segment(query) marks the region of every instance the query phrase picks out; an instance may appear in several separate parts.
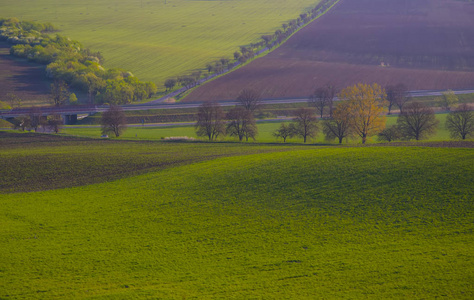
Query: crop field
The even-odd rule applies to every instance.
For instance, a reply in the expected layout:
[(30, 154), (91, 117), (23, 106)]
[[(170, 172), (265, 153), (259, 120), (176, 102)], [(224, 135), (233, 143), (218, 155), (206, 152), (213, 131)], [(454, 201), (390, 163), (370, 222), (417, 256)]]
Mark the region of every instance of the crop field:
[(39, 104), (46, 105), (50, 104), (50, 84), (45, 75), (45, 66), (27, 62), (27, 61), (15, 58), (9, 54), (9, 48), (10, 46), (0, 42), (0, 101), (6, 101), (7, 94), (12, 93), (19, 97), (22, 101), (22, 106), (29, 106), (33, 104)]
[[(25, 193), (4, 193), (0, 198), (0, 298), (34, 298), (53, 299), (76, 298), (160, 298), (173, 299), (194, 298), (219, 299), (280, 298), (304, 299), (325, 298), (438, 298), (472, 299), (474, 295), (474, 262), (473, 151), (465, 148), (272, 146), (273, 151), (255, 151), (260, 145), (194, 144), (153, 142), (101, 141), (32, 135), (13, 139), (4, 133), (2, 139), (8, 158), (29, 161), (36, 176), (15, 183), (16, 190), (28, 190), (27, 186), (43, 180), (41, 168), (52, 163), (71, 169), (77, 167), (66, 154), (71, 151), (72, 158), (85, 148), (80, 144), (91, 143), (98, 158), (93, 163), (114, 172), (107, 158), (113, 152), (150, 152), (148, 158), (183, 152), (197, 156), (165, 168), (152, 169), (145, 174), (102, 183), (73, 187), (73, 173), (63, 174), (66, 185), (63, 189)], [(8, 173), (13, 174), (24, 171), (22, 165), (14, 164)], [(200, 160), (209, 152), (221, 152), (223, 156)], [(120, 158), (123, 163), (135, 161), (129, 156)], [(78, 169), (79, 177), (86, 173)]]
[(361, 82), (366, 83), (376, 82), (383, 86), (390, 84), (404, 83), (410, 90), (453, 89), (474, 88), (474, 6), (472, 2), (435, 0), (417, 1), (363, 0), (342, 0), (325, 15), (304, 28), (273, 52), (227, 75), (213, 81), (193, 91), (184, 101), (218, 100), (235, 99), (242, 88), (252, 88), (263, 91), (264, 98), (308, 97), (315, 88), (329, 83), (341, 88)]
[(152, 171), (160, 170), (179, 165), (226, 156), (262, 153), (280, 151), (286, 151), (290, 147), (280, 147), (275, 149), (270, 145), (256, 145), (246, 146), (236, 143), (218, 144), (200, 143), (186, 143), (176, 145), (172, 143), (155, 143), (131, 141), (99, 140), (44, 134), (9, 132), (0, 132), (0, 161), (2, 161), (2, 171), (0, 175), (0, 193), (5, 192), (34, 191), (44, 189), (45, 185), (49, 188), (57, 188), (82, 185), (113, 180)]
[(23, 20), (34, 20), (40, 22), (50, 22), (61, 28), (61, 34), (81, 42), (87, 47), (104, 55), (106, 67), (119, 67), (130, 71), (141, 80), (152, 81), (161, 86), (166, 78), (186, 74), (195, 69), (204, 69), (207, 63), (222, 57), (231, 57), (238, 47), (259, 40), (261, 35), (275, 32), (284, 22), (297, 17), (307, 8), (315, 6), (320, 0), (241, 0), (219, 1), (165, 0), (156, 1), (104, 0), (2, 0), (0, 4), (0, 10), (3, 17), (17, 17)]

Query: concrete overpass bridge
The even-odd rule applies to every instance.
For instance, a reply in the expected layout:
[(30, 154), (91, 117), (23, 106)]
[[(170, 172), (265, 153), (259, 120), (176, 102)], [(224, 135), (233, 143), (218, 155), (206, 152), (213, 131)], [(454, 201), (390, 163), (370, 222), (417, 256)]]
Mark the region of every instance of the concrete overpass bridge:
[(11, 122), (16, 118), (23, 116), (42, 116), (44, 117), (52, 115), (60, 115), (64, 121), (66, 125), (73, 124), (77, 121), (77, 116), (82, 114), (91, 115), (101, 111), (104, 111), (109, 107), (105, 106), (104, 107), (92, 105), (85, 105), (83, 106), (62, 106), (32, 107), (16, 108), (9, 110), (0, 110), (0, 118)]

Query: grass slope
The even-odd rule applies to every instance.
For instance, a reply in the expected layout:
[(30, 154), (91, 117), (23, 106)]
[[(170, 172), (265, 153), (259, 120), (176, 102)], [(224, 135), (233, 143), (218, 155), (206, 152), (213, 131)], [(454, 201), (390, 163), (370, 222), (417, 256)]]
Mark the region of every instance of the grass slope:
[(312, 299), (317, 298), (443, 298), (470, 299), (474, 296), (473, 187), (473, 151), (461, 148), (407, 148), (403, 147), (325, 148), (300, 147), (292, 151), (220, 158), (166, 169), (113, 182), (42, 192), (1, 195), (0, 204), (0, 298), (151, 298), (223, 298), (227, 299), (270, 298)]
[(0, 3), (0, 10), (4, 17), (18, 17), (25, 20), (33, 20), (41, 22), (51, 22), (59, 26), (63, 34), (80, 41), (87, 47), (103, 53), (108, 67), (120, 67), (130, 71), (142, 80), (152, 80), (160, 86), (167, 77), (181, 75), (195, 69), (203, 69), (206, 63), (223, 56), (230, 57), (239, 47), (256, 41), (264, 34), (272, 33), (284, 22), (297, 17), (306, 8), (317, 4), (319, 0), (252, 0), (206, 1), (174, 0), (166, 1), (92, 0), (58, 0), (53, 2), (49, 0), (5, 0)]
[(8, 132), (0, 132), (0, 160), (2, 164), (2, 172), (0, 172), (0, 193), (34, 191), (83, 185), (114, 180), (121, 178), (205, 160), (214, 159), (220, 157), (280, 151), (286, 151), (291, 147), (281, 147), (275, 148), (270, 145), (254, 145), (248, 146), (236, 143), (216, 144), (201, 143), (143, 142), (103, 140), (93, 140), (84, 138), (66, 137), (43, 134)]

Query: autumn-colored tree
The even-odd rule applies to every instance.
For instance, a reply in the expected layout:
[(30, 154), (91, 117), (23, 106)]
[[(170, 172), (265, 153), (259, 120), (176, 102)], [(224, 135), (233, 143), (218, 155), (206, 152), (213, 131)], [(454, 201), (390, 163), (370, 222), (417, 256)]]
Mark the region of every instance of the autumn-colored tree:
[(381, 87), (377, 84), (368, 85), (359, 83), (359, 84), (345, 88), (339, 93), (339, 98), (348, 101), (348, 109), (350, 112), (350, 123), (353, 131), (362, 138), (362, 143), (365, 144), (368, 137), (376, 134), (385, 128), (386, 118), (384, 114), (385, 93)]
[(293, 119), (294, 125), (294, 135), (301, 136), (306, 144), (307, 138), (313, 138), (317, 135), (318, 127), (318, 122), (317, 118), (313, 109), (307, 108), (301, 108), (296, 111), (294, 121)]
[(420, 140), (427, 137), (432, 134), (434, 134), (438, 126), (439, 122), (435, 117), (434, 110), (418, 102), (414, 102), (406, 105), (405, 109), (401, 112), (397, 120), (397, 125), (402, 135), (406, 139), (411, 139)]
[(450, 133), (452, 138), (459, 138), (464, 140), (467, 137), (474, 136), (474, 111), (471, 110), (468, 104), (464, 103), (459, 106), (455, 111), (450, 112), (446, 119), (446, 127)]
[(453, 106), (459, 102), (459, 100), (456, 94), (451, 90), (446, 90), (448, 91), (442, 92), (442, 96), (439, 98), (437, 98), (439, 102), (440, 107), (444, 108), (445, 110), (450, 111), (452, 106)]
[(218, 138), (218, 136), (225, 135), (225, 126), (224, 119), (225, 115), (220, 105), (216, 102), (212, 102), (208, 101), (210, 102), (205, 102), (199, 107), (198, 112), (198, 118), (197, 122), (195, 126), (196, 130), (196, 134), (199, 136), (207, 136), (210, 141), (214, 140)]
[(349, 108), (348, 102), (343, 102), (338, 105), (334, 110), (331, 118), (324, 121), (323, 126), (323, 131), (327, 140), (332, 140), (336, 138), (341, 145), (343, 139), (350, 136), (352, 134), (351, 125), (351, 116)]

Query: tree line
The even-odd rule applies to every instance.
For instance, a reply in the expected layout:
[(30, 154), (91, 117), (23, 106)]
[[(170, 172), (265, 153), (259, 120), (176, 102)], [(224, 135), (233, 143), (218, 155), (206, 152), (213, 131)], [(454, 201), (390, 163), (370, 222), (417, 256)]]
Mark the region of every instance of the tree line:
[[(338, 91), (334, 86), (328, 85), (317, 88), (308, 101), (309, 107), (303, 107), (296, 110), (293, 119), (290, 124), (282, 123), (273, 135), (285, 142), (290, 138), (296, 137), (302, 138), (304, 143), (317, 136), (318, 132), (322, 131), (326, 140), (331, 141), (336, 140), (340, 143), (350, 138), (359, 137), (364, 145), (371, 136), (378, 136), (379, 141), (408, 140), (419, 140), (427, 138), (436, 132), (439, 122), (436, 118), (433, 109), (419, 102), (409, 102), (410, 98), (405, 88), (401, 85), (389, 86), (384, 89), (378, 85), (357, 84)], [(195, 125), (197, 135), (201, 137), (207, 137), (210, 142), (227, 135), (237, 137), (239, 141), (255, 139), (258, 133), (254, 115), (260, 106), (261, 96), (257, 91), (246, 89), (241, 91), (237, 99), (240, 104), (225, 113), (220, 105), (216, 102), (205, 102), (198, 108), (198, 120)], [(467, 104), (461, 104), (448, 114), (445, 125), (453, 138), (466, 139), (474, 134), (474, 113)], [(397, 105), (400, 109), (396, 125), (386, 127), (386, 114), (391, 110), (389, 101), (393, 101), (392, 106)], [(450, 103), (449, 110), (457, 98), (452, 91), (447, 91), (439, 98), (442, 104)], [(341, 100), (334, 105), (336, 95)]]
[(47, 77), (57, 81), (61, 81), (70, 86), (87, 92), (89, 103), (125, 104), (149, 98), (158, 91), (156, 85), (151, 82), (143, 82), (137, 79), (133, 74), (122, 69), (105, 69), (102, 65), (104, 58), (100, 52), (94, 52), (82, 46), (79, 42), (57, 34), (51, 35), (57, 30), (52, 24), (48, 23), (43, 24), (29, 21), (20, 21), (14, 17), (9, 19), (0, 19), (0, 38), (15, 45), (10, 48), (11, 55), (27, 59), (39, 63), (47, 65), (46, 70)]
[[(283, 123), (273, 134), (276, 138), (280, 138), (285, 142), (290, 138), (296, 137), (302, 138), (304, 143), (316, 136), (321, 129), (327, 141), (336, 140), (340, 143), (349, 138), (359, 137), (364, 145), (370, 137), (377, 135), (380, 141), (409, 140), (423, 140), (436, 132), (439, 122), (435, 117), (433, 109), (417, 101), (408, 101), (409, 97), (406, 91), (396, 125), (386, 127), (386, 115), (389, 105), (387, 93), (388, 86), (385, 90), (378, 85), (357, 84), (345, 88), (338, 92), (332, 85), (317, 88), (308, 101), (309, 106), (300, 108), (295, 111), (293, 120), (289, 124)], [(195, 127), (197, 136), (205, 137), (210, 141), (214, 141), (225, 136), (237, 137), (239, 141), (257, 140), (258, 130), (254, 115), (261, 107), (261, 94), (255, 90), (243, 89), (237, 98), (239, 104), (232, 108), (226, 114), (218, 102), (205, 102), (199, 106)], [(464, 103), (454, 108), (450, 106), (445, 125), (452, 138), (465, 139), (474, 136), (474, 113), (468, 104)], [(18, 118), (16, 126), (24, 130), (28, 128), (38, 130), (39, 127), (48, 128), (56, 132), (60, 130), (62, 121), (59, 116), (42, 117), (39, 107), (29, 115)], [(103, 113), (101, 120), (103, 134), (113, 133), (117, 138), (126, 128), (127, 124), (125, 115), (122, 108), (116, 105), (111, 105), (109, 110)], [(451, 99), (442, 101), (444, 104), (457, 102), (457, 96), (452, 91), (444, 92), (442, 98)], [(334, 105), (336, 94), (341, 101)], [(7, 107), (1, 101), (0, 107)]]

